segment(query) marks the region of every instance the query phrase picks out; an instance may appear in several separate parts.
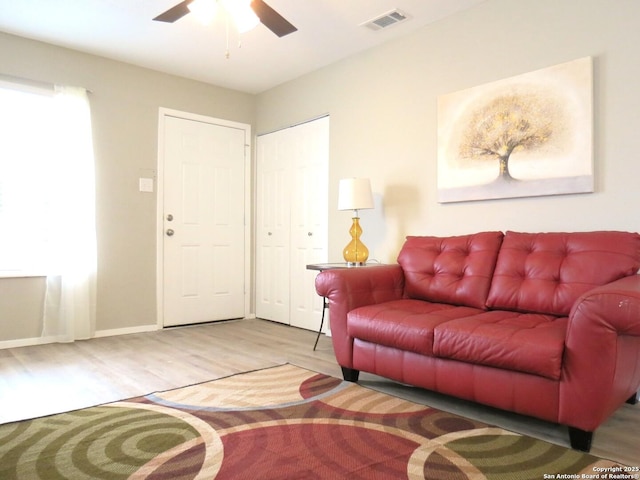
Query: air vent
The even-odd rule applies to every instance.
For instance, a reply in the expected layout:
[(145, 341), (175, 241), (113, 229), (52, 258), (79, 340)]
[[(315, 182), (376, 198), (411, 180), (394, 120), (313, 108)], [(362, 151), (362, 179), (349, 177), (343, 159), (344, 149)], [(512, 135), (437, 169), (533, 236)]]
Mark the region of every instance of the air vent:
[(377, 17), (360, 25), (376, 31), (387, 28), (391, 26), (407, 20), (410, 18), (407, 14), (397, 9), (396, 9)]

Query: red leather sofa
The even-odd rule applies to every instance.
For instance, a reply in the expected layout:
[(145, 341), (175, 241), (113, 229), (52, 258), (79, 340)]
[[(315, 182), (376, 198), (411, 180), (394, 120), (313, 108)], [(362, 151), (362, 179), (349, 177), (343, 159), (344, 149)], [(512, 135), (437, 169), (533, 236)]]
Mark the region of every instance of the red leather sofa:
[(328, 299), (333, 347), (345, 380), (357, 382), (360, 371), (373, 373), (393, 380), (568, 426), (571, 447), (589, 452), (594, 430), (625, 402), (637, 403), (640, 381), (640, 236), (636, 233), (611, 231), (564, 233), (525, 233), (508, 231), (448, 237), (408, 237), (398, 257), (398, 265), (327, 270), (316, 277), (316, 293)]

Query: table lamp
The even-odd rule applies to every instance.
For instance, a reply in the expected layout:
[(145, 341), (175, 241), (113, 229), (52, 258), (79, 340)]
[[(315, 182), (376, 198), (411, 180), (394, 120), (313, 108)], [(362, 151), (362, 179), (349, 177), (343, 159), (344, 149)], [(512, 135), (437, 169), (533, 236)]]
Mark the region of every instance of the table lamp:
[(362, 233), (362, 229), (359, 223), (358, 210), (365, 209), (371, 209), (374, 207), (370, 181), (369, 179), (361, 178), (346, 178), (339, 181), (338, 204), (338, 210), (353, 210), (355, 215), (351, 218), (353, 222), (349, 232), (352, 238), (348, 245), (344, 248), (343, 253), (344, 259), (349, 266), (357, 266), (364, 265), (368, 258), (369, 253), (367, 248), (362, 242), (360, 238)]

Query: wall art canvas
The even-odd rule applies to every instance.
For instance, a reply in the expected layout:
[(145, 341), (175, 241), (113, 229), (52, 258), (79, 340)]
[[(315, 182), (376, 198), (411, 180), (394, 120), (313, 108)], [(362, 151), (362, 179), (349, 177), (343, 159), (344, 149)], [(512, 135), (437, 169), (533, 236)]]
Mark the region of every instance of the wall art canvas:
[(593, 113), (592, 58), (587, 57), (573, 61), (438, 97), (438, 199), (440, 203), (519, 197), (594, 192), (593, 157)]

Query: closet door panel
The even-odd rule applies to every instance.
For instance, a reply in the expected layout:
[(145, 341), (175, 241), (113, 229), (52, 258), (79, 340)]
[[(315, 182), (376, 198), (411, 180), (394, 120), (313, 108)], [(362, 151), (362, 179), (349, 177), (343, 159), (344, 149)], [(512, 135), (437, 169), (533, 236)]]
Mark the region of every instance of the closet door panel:
[(257, 186), (256, 215), (257, 220), (256, 237), (256, 317), (284, 323), (289, 324), (289, 306), (290, 302), (289, 287), (290, 255), (290, 183), (289, 160), (286, 154), (286, 136), (283, 131), (259, 137), (257, 141)]
[(306, 265), (312, 263), (322, 263), (327, 261), (328, 226), (328, 169), (329, 147), (329, 118), (326, 117), (295, 127), (296, 134), (293, 140), (296, 153), (293, 158), (292, 172), (294, 176), (291, 209), (291, 238), (292, 252), (290, 277), (292, 281), (291, 286), (291, 325), (316, 331), (320, 323), (322, 308), (322, 300), (315, 292), (315, 279), (317, 272), (307, 270)]
[(257, 208), (256, 269), (256, 313), (258, 317), (276, 321), (315, 331), (319, 327), (322, 310), (322, 300), (315, 292), (315, 272), (306, 269), (306, 264), (327, 262), (328, 187), (329, 118), (326, 117), (259, 137), (257, 143)]

